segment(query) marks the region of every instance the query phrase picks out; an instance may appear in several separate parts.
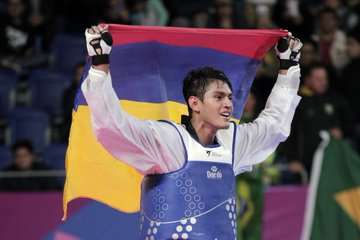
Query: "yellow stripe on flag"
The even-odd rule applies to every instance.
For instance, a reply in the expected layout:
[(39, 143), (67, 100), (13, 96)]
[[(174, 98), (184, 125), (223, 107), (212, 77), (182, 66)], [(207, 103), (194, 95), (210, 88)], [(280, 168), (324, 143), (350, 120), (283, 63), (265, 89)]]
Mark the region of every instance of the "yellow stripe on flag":
[[(63, 220), (66, 219), (68, 202), (81, 197), (94, 199), (110, 206), (118, 210), (126, 212), (134, 212), (139, 210), (140, 206), (140, 187), (143, 176), (132, 167), (115, 158), (103, 148), (101, 144), (97, 141), (91, 126), (89, 106), (80, 105), (77, 110), (73, 112), (73, 117), (69, 140), (69, 145), (66, 156), (66, 167), (67, 175), (64, 192), (63, 200), (64, 215)], [(187, 109), (186, 105), (170, 101), (163, 103), (149, 103), (121, 100), (121, 105), (125, 111), (132, 115), (141, 119), (165, 119), (180, 122), (181, 115), (187, 113)]]

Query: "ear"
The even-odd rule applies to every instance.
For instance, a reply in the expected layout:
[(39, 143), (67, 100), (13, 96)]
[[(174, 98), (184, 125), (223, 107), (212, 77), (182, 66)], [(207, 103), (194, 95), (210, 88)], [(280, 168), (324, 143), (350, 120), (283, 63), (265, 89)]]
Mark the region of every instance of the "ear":
[(195, 96), (190, 96), (188, 99), (188, 103), (193, 112), (199, 113), (200, 111), (200, 102), (201, 102), (199, 98)]

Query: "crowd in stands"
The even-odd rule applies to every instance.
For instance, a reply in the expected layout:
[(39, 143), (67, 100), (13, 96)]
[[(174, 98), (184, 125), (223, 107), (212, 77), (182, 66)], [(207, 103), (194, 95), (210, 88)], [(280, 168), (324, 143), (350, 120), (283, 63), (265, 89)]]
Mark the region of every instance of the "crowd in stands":
[[(300, 94), (303, 98), (295, 115), (291, 134), (288, 140), (280, 146), (269, 164), (279, 172), (267, 178), (268, 184), (299, 184), (306, 183), (310, 176), (314, 151), (321, 140), (318, 133), (322, 130), (328, 130), (333, 138), (348, 140), (356, 150), (360, 151), (360, 109), (357, 105), (360, 101), (360, 82), (357, 77), (360, 72), (360, 0), (196, 0), (80, 0), (74, 1), (66, 0), (56, 1), (34, 0), (0, 0), (0, 169), (0, 189), (9, 191), (18, 190), (40, 190), (61, 189), (62, 180), (57, 177), (50, 181), (48, 177), (17, 176), (14, 180), (4, 173), (44, 170), (64, 170), (64, 158), (71, 122), (72, 108), (86, 60), (86, 53), (83, 33), (86, 27), (103, 22), (136, 25), (147, 25), (206, 28), (243, 29), (276, 28), (287, 29), (304, 42), (301, 60), (302, 78)], [(274, 52), (270, 51), (265, 57), (259, 69), (241, 121), (246, 122), (254, 119), (263, 107), (267, 97), (276, 79), (278, 64)]]

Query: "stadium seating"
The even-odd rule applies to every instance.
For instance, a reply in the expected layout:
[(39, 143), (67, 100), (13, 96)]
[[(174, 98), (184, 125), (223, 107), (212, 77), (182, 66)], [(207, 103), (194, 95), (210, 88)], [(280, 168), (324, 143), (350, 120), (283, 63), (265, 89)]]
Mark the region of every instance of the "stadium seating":
[(60, 34), (56, 36), (54, 41), (53, 48), (54, 59), (53, 70), (59, 72), (66, 74), (72, 74), (74, 70), (74, 67), (77, 63), (85, 61), (87, 56), (86, 51), (86, 47), (83, 35), (80, 37), (64, 34)]
[(0, 146), (0, 169), (4, 167), (8, 164), (9, 164), (9, 163), (11, 159), (11, 153), (9, 149), (10, 148), (8, 148), (4, 146)]
[(68, 86), (70, 77), (61, 74), (51, 73), (47, 71), (41, 70), (43, 71), (34, 71), (29, 78), (29, 83), (32, 95), (32, 106), (39, 109), (43, 110), (49, 114), (55, 116), (61, 114), (62, 110), (62, 99), (63, 93), (67, 86)]
[(42, 155), (43, 160), (51, 167), (55, 169), (64, 170), (65, 168), (65, 157), (67, 145), (65, 144), (52, 144), (45, 148)]
[(2, 70), (1, 72), (0, 70), (0, 86), (1, 84), (0, 91), (0, 117), (6, 117), (9, 112), (10, 109), (14, 106), (15, 98), (15, 91), (17, 79), (17, 74), (11, 71), (6, 71)]
[(47, 114), (41, 111), (36, 110), (29, 108), (17, 108), (12, 111), (9, 116), (9, 123), (11, 134), (11, 143), (13, 143), (17, 140), (23, 139), (27, 139), (31, 140), (34, 146), (36, 152), (41, 152), (48, 144), (50, 140), (50, 129), (49, 118)]

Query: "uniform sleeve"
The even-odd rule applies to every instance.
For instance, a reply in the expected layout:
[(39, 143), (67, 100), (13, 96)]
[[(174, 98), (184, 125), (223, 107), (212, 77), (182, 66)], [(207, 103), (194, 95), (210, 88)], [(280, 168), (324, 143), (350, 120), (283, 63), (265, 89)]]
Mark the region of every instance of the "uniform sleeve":
[(91, 112), (91, 118), (93, 130), (97, 139), (105, 148), (109, 152), (116, 158), (121, 160), (135, 168), (143, 174), (164, 173), (179, 169), (185, 162), (183, 149), (180, 136), (174, 127), (169, 124), (157, 121), (146, 121), (140, 120), (126, 113), (121, 107), (117, 96), (112, 86), (110, 74), (91, 68), (87, 77), (82, 84), (81, 88)]
[(289, 69), (287, 75), (279, 75), (270, 95), (268, 98), (265, 108), (260, 114), (252, 123), (243, 124), (237, 125), (237, 132), (235, 140), (234, 159), (234, 170), (235, 174), (250, 170), (252, 166), (265, 160), (269, 155), (275, 151), (280, 142), (283, 142), (290, 134), (291, 123), (297, 106), (301, 98), (297, 94), (300, 81), (300, 69), (297, 65)]

